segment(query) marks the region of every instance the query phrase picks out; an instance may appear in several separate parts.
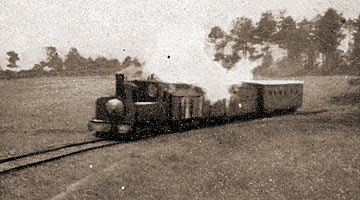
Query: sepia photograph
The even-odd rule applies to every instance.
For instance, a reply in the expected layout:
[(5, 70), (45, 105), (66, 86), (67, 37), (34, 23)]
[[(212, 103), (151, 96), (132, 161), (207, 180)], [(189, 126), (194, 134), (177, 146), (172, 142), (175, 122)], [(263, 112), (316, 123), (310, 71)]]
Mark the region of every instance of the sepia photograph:
[(212, 199), (217, 200), (286, 199), (360, 199), (360, 1), (356, 0), (222, 0), (35, 0), (2, 0), (0, 4), (0, 200), (116, 199)]

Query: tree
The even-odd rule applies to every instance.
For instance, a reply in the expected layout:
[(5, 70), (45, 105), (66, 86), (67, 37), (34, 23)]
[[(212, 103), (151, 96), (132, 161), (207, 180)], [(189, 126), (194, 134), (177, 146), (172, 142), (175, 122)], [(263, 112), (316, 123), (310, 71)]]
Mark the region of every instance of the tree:
[(286, 16), (288, 17), (282, 17), (282, 19), (280, 27), (280, 31), (282, 31), (286, 33), (286, 32), (291, 31), (296, 29), (296, 23), (292, 17), (290, 16)]
[(306, 52), (307, 51), (306, 47), (309, 46), (309, 36), (307, 32), (306, 33), (304, 29), (296, 29), (288, 32), (286, 47), (288, 51), (288, 55), (289, 59), (294, 60), (292, 61), (298, 62), (301, 58), (301, 54)]
[(108, 63), (108, 59), (102, 56), (100, 56), (96, 58), (94, 62), (97, 68), (100, 69), (104, 69), (102, 68), (106, 67), (107, 63)]
[(47, 61), (48, 66), (53, 70), (56, 71), (62, 71), (63, 69), (63, 63), (62, 59), (59, 56), (57, 52), (56, 47), (48, 46), (50, 47), (46, 47)]
[(108, 59), (107, 67), (111, 68), (112, 69), (120, 69), (121, 64), (119, 60), (117, 59), (110, 59), (109, 61)]
[(94, 60), (92, 59), (94, 58), (88, 57), (86, 60), (86, 68), (89, 70), (96, 70), (97, 68), (97, 66)]
[[(232, 42), (234, 46), (232, 35), (227, 35), (220, 27), (216, 26), (211, 29), (211, 30), (208, 36), (209, 40), (209, 42), (214, 44), (215, 48), (214, 62), (215, 61), (220, 62), (223, 67), (228, 70), (234, 67), (236, 63), (240, 60), (241, 57), (239, 56), (237, 51), (233, 49), (233, 46), (229, 46)], [(227, 52), (226, 49), (231, 49), (230, 52)]]
[(269, 67), (272, 63), (272, 57), (270, 49), (270, 45), (275, 42), (275, 38), (277, 29), (277, 22), (276, 22), (274, 17), (271, 12), (265, 12), (264, 14), (263, 12), (259, 22), (257, 24), (256, 22), (256, 27), (254, 31), (254, 44), (258, 44), (262, 46), (261, 51), (263, 52), (259, 54), (252, 57), (257, 58), (255, 59), (263, 57), (263, 65), (262, 63), (263, 68), (265, 68)]
[(260, 67), (260, 68), (265, 69), (269, 68), (273, 63), (274, 60), (273, 59), (271, 52), (269, 48), (265, 48), (264, 50), (263, 61), (261, 66)]
[[(348, 18), (343, 26), (344, 31), (347, 31), (347, 33), (350, 37), (350, 35), (354, 35), (354, 34), (356, 31), (356, 27), (357, 19)], [(352, 43), (350, 38), (348, 41), (348, 48), (349, 46), (348, 52), (351, 52), (352, 48)]]
[(323, 54), (323, 62), (328, 70), (329, 69), (335, 67), (337, 63), (334, 63), (338, 46), (339, 46), (341, 41), (344, 37), (341, 31), (342, 26), (345, 22), (345, 20), (340, 13), (339, 15), (335, 9), (329, 8), (321, 18), (317, 21), (315, 33), (316, 40), (318, 41), (319, 47), (319, 52)]
[(271, 45), (269, 43), (273, 41), (273, 37), (275, 32), (276, 32), (276, 26), (277, 24), (271, 12), (265, 12), (264, 14), (263, 12), (260, 21), (255, 25), (257, 25), (255, 31), (254, 29), (254, 34), (255, 42), (259, 44), (264, 44), (267, 46)]
[(66, 56), (66, 58), (64, 62), (65, 69), (68, 70), (72, 70), (77, 71), (82, 70), (86, 70), (87, 66), (87, 59), (80, 55), (80, 54), (76, 48), (72, 47)]
[[(306, 57), (306, 62), (304, 65), (304, 70), (307, 71), (313, 70), (315, 66), (316, 59), (318, 56), (318, 46), (319, 46), (318, 42), (315, 37), (315, 22), (304, 19), (299, 24), (298, 22), (299, 28), (299, 30), (304, 37), (303, 45), (304, 45)], [(320, 18), (320, 16), (317, 17)]]
[(280, 47), (286, 50), (288, 55), (288, 58), (293, 61), (298, 62), (301, 57), (301, 53), (305, 52), (305, 48), (304, 44), (306, 43), (306, 33), (304, 29), (301, 29), (297, 28), (296, 23), (291, 16), (287, 16), (287, 17), (282, 16), (279, 24), (278, 27), (279, 31), (274, 34), (273, 41), (277, 43)]
[(353, 47), (351, 55), (351, 65), (354, 71), (357, 75), (360, 75), (360, 14), (359, 16), (355, 23), (354, 24), (355, 33), (353, 35), (354, 40)]
[(282, 20), (278, 23), (277, 28), (278, 26), (278, 30), (274, 35), (272, 40), (281, 46), (279, 47), (286, 48), (287, 44), (286, 45), (286, 40), (288, 33), (296, 29), (296, 23), (291, 16), (285, 17), (282, 14), (281, 19)]
[(245, 58), (247, 58), (248, 52), (251, 56), (255, 51), (255, 49), (252, 45), (254, 41), (254, 32), (255, 28), (253, 24), (251, 19), (243, 17), (239, 18), (238, 18), (233, 21), (233, 27), (230, 31), (230, 35), (231, 39), (234, 43), (232, 47), (234, 57), (236, 57), (239, 55), (239, 51), (241, 51), (241, 55)]
[(208, 37), (210, 40), (210, 42), (215, 43), (218, 41), (216, 40), (223, 39), (225, 35), (225, 34), (223, 30), (218, 26), (216, 26), (212, 28), (208, 36)]
[(40, 61), (40, 63), (34, 65), (32, 69), (33, 70), (39, 72), (43, 72), (45, 67), (46, 67), (47, 63), (44, 61)]
[(17, 61), (21, 59), (19, 58), (17, 53), (13, 51), (9, 51), (8, 53), (7, 51), (7, 55), (10, 57), (8, 58), (9, 64), (7, 66), (10, 68), (14, 68), (19, 67), (16, 64)]

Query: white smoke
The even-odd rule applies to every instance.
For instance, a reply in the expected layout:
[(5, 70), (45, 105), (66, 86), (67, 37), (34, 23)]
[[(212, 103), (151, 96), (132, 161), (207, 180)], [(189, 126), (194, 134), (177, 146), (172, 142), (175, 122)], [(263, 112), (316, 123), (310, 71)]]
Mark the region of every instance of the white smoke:
[(185, 25), (174, 24), (165, 26), (158, 34), (156, 38), (156, 46), (149, 51), (144, 69), (144, 74), (155, 74), (163, 81), (170, 82), (194, 84), (205, 89), (208, 98), (213, 102), (225, 98), (229, 98), (228, 87), (233, 84), (238, 84), (245, 80), (252, 80), (254, 75), (250, 72), (259, 64), (243, 59), (231, 70), (226, 70), (217, 62), (213, 61), (214, 54), (210, 45), (206, 45), (207, 32), (201, 29), (201, 26), (195, 23), (190, 23)]

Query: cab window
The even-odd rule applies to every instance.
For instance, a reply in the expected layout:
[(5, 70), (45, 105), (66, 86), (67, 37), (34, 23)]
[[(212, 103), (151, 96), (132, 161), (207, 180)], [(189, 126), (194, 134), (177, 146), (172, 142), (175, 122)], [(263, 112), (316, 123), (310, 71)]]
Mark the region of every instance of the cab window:
[(136, 102), (154, 102), (158, 101), (159, 91), (157, 86), (156, 85), (156, 84), (149, 82), (137, 82), (136, 85), (138, 86), (136, 90), (135, 90), (133, 94), (134, 100)]

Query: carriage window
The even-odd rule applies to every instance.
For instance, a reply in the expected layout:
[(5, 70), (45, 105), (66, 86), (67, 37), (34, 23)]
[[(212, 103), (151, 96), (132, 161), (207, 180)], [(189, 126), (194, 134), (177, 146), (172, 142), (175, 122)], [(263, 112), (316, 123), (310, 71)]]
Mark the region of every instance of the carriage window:
[(282, 95), (282, 91), (280, 90), (279, 94)]
[(269, 91), (269, 95), (272, 95), (272, 91)]

